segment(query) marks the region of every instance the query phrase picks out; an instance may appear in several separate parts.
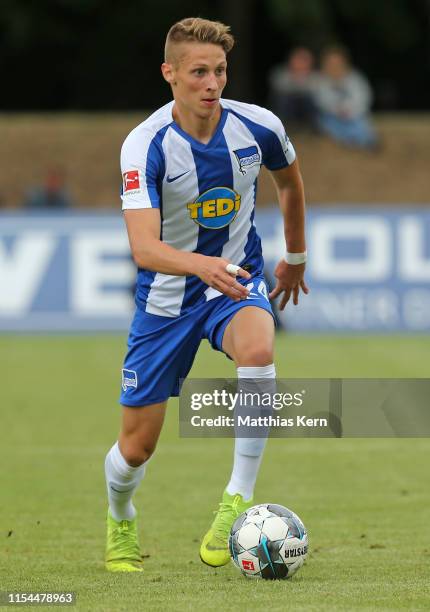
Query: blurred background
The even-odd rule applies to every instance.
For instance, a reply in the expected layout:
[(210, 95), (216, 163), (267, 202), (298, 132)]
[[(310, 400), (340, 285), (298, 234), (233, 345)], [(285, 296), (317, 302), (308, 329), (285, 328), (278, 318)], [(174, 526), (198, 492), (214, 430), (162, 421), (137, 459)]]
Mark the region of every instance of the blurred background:
[[(7, 331), (126, 329), (132, 307), (131, 291), (134, 274), (120, 212), (119, 148), (128, 132), (171, 96), (160, 72), (166, 31), (175, 21), (193, 14), (230, 23), (237, 44), (229, 57), (229, 81), (223, 96), (266, 106), (281, 117), (299, 155), (307, 194), (309, 254), (308, 279), (313, 291), (299, 309), (291, 309), (281, 319), (286, 329), (304, 331), (400, 331), (421, 332), (430, 330), (430, 177), (430, 0), (289, 0), (206, 1), (130, 0), (119, 3), (108, 0), (3, 0), (0, 4), (0, 65), (4, 77), (0, 106), (0, 329)], [(273, 183), (263, 168), (259, 182), (257, 224), (265, 245), (268, 276), (282, 250), (282, 232)]]

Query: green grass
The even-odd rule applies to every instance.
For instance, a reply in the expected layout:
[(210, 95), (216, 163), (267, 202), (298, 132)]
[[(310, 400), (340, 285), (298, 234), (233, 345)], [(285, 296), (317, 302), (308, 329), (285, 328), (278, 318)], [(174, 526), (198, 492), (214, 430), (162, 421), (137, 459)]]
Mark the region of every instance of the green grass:
[[(125, 341), (119, 337), (0, 337), (0, 361), (2, 365), (0, 457), (0, 589), (17, 591), (72, 590), (77, 593), (78, 610), (244, 610), (344, 611), (349, 610), (429, 610), (430, 529), (429, 520), (430, 493), (428, 475), (430, 444), (427, 439), (310, 439), (270, 440), (256, 490), (256, 502), (275, 501), (296, 510), (308, 526), (311, 551), (307, 563), (291, 581), (246, 581), (232, 565), (212, 571), (198, 559), (199, 540), (209, 523), (231, 469), (231, 440), (179, 439), (176, 399), (171, 401), (159, 446), (135, 501), (140, 511), (144, 555), (148, 555), (144, 575), (109, 575), (103, 569), (106, 506), (103, 462), (107, 450), (116, 439), (120, 410), (117, 405), (118, 377)], [(278, 336), (277, 365), (278, 376), (302, 377), (313, 376), (430, 377), (427, 337), (372, 337)], [(233, 364), (204, 345), (191, 372), (195, 376), (234, 376)]]

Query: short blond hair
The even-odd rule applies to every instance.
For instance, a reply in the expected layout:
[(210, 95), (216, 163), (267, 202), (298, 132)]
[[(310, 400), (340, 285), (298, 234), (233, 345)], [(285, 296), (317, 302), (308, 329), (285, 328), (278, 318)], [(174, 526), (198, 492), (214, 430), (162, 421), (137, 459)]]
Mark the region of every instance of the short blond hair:
[(188, 42), (195, 42), (215, 44), (221, 46), (226, 54), (234, 47), (234, 38), (230, 32), (230, 27), (220, 22), (208, 20), (197, 17), (191, 17), (183, 19), (172, 26), (167, 34), (165, 46), (165, 61), (169, 63), (173, 62), (175, 58), (172, 48), (177, 44)]

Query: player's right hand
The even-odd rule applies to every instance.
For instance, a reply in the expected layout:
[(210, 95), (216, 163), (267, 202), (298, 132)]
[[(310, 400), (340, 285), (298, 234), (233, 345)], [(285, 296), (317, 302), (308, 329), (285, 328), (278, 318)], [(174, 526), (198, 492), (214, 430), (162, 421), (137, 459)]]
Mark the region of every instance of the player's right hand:
[[(222, 293), (237, 302), (241, 300), (246, 299), (249, 294), (249, 290), (244, 286), (238, 282), (234, 276), (226, 271), (227, 264), (232, 263), (225, 258), (200, 255), (198, 262), (198, 269), (195, 274), (206, 284)], [(250, 274), (240, 267), (237, 272), (237, 276), (247, 279), (251, 278)]]

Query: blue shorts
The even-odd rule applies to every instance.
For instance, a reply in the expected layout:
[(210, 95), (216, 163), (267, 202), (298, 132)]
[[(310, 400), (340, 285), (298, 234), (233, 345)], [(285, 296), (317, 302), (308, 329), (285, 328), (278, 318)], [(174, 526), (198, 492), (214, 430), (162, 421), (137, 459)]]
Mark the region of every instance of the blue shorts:
[(273, 314), (267, 294), (267, 286), (263, 276), (258, 276), (246, 281), (246, 285), (253, 283), (250, 294), (246, 300), (236, 302), (223, 295), (196, 305), (186, 313), (174, 318), (159, 316), (137, 309), (131, 325), (128, 341), (128, 349), (122, 372), (122, 387), (120, 403), (125, 406), (138, 407), (166, 401), (170, 396), (179, 396), (180, 380), (187, 377), (202, 339), (208, 339), (214, 349), (222, 352), (222, 342), (225, 329), (232, 318), (239, 309), (249, 306), (257, 306)]

